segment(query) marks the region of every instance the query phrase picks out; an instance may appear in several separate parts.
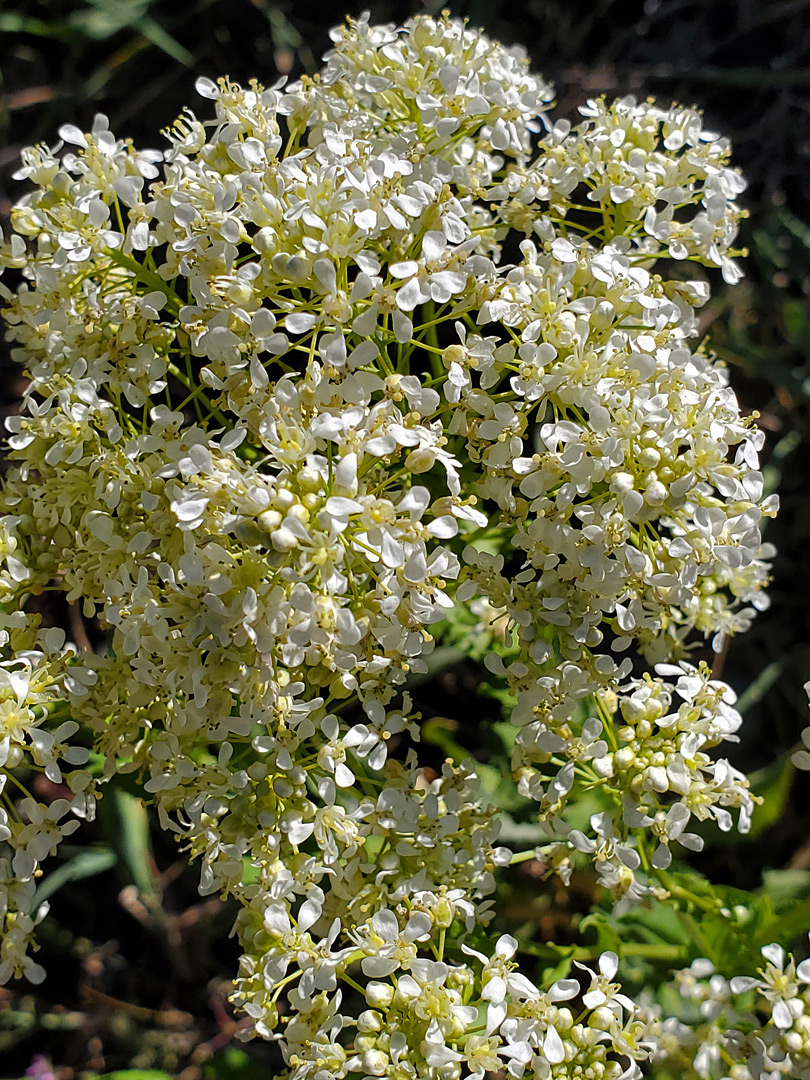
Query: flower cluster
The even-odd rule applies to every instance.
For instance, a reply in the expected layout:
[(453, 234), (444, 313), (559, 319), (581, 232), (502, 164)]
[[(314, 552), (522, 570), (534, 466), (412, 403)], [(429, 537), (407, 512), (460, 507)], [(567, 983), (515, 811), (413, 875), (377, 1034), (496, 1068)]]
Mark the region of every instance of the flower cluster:
[[(87, 764), (88, 749), (70, 743), (80, 724), (68, 717), (62, 701), (68, 676), (67, 664), (72, 654), (67, 651), (57, 660), (48, 660), (46, 653), (60, 653), (66, 637), (58, 628), (38, 632), (16, 613), (4, 620), (12, 628), (0, 631), (4, 646), (13, 645), (14, 658), (0, 661), (0, 843), (6, 850), (0, 858), (0, 984), (20, 975), (37, 984), (45, 977), (45, 970), (33, 960), (28, 950), (35, 927), (47, 913), (47, 904), (36, 903), (36, 879), (43, 873), (39, 865), (55, 852), (60, 842), (79, 828), (80, 818), (93, 819), (95, 806), (92, 776), (85, 770), (69, 767)], [(64, 786), (65, 795), (47, 803), (36, 801), (16, 774), (30, 771), (42, 773), (52, 784)], [(10, 572), (23, 565), (10, 553), (13, 547), (8, 536), (6, 562)], [(7, 584), (0, 576), (0, 590)]]
[[(670, 863), (672, 843), (698, 849), (691, 818), (747, 828), (752, 802), (744, 776), (710, 752), (740, 725), (730, 689), (687, 659), (695, 640), (738, 633), (765, 602), (761, 517), (775, 511), (756, 465), (763, 436), (740, 411), (723, 369), (697, 342), (696, 310), (709, 298), (703, 278), (666, 275), (671, 260), (718, 267), (731, 282), (741, 179), (695, 109), (591, 101), (579, 127), (545, 121), (552, 90), (529, 71), (526, 57), (445, 16), (374, 28), (365, 17), (337, 29), (321, 75), (284, 88), (198, 80), (214, 118), (185, 113), (168, 132), (168, 151), (138, 151), (98, 117), (89, 133), (64, 125), (59, 146), (27, 149), (19, 175), (33, 186), (12, 211), (13, 235), (0, 247), (0, 264), (20, 281), (2, 292), (9, 338), (30, 379), (21, 413), (8, 422), (11, 465), (0, 490), (4, 664), (0, 669), (2, 784), (26, 767), (61, 782), (57, 758), (81, 766), (87, 752), (65, 742), (79, 730), (95, 752), (94, 776), (79, 768), (65, 777), (68, 795), (48, 805), (8, 795), (0, 832), (14, 854), (2, 867), (6, 928), (0, 977), (28, 971), (35, 867), (92, 807), (93, 791), (124, 771), (139, 779), (163, 822), (201, 863), (201, 891), (236, 897), (243, 956), (236, 996), (262, 1037), (282, 1037), (291, 1080), (329, 1076), (476, 1077), (504, 1067), (511, 1076), (631, 1078), (652, 1046), (605, 953), (589, 985), (565, 978), (542, 990), (516, 970), (514, 940), (501, 936), (490, 956), (471, 948), (491, 918), (496, 869), (511, 859), (471, 768), (451, 764), (427, 774), (416, 749), (420, 729), (404, 684), (425, 665), (449, 609), (464, 604), (506, 625), (506, 644), (487, 663), (511, 694), (515, 781), (546, 830), (545, 856), (565, 879), (573, 859), (590, 859), (615, 897), (639, 898)], [(38, 628), (29, 600), (58, 592), (104, 643), (94, 652)], [(566, 808), (595, 786), (609, 807), (574, 829)]]
[(720, 1077), (730, 1077), (734, 1080), (771, 1080), (807, 1077), (810, 1064), (810, 960), (798, 964), (775, 943), (761, 949), (766, 962), (757, 977), (737, 976), (729, 980), (716, 973), (711, 962), (703, 958), (694, 961), (689, 969), (676, 973), (675, 984), (681, 997), (698, 1006), (699, 1019), (690, 1026), (673, 1018), (663, 1021), (646, 1016), (656, 1045), (655, 1058), (682, 1076), (711, 1080)]

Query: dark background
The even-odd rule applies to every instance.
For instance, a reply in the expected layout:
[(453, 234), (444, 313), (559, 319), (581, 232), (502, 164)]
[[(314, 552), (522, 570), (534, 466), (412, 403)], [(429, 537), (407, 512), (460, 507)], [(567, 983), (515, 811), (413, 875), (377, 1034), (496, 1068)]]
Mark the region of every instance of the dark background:
[[(740, 693), (746, 724), (733, 760), (770, 789), (769, 821), (750, 842), (709, 851), (700, 868), (718, 880), (752, 889), (771, 868), (810, 868), (810, 813), (805, 774), (794, 781), (782, 766), (810, 717), (802, 685), (810, 676), (810, 559), (806, 548), (810, 532), (810, 416), (810, 210), (807, 179), (810, 168), (810, 0), (645, 0), (531, 0), (526, 2), (347, 4), (349, 14), (368, 8), (377, 23), (447, 7), (506, 43), (520, 42), (557, 89), (557, 115), (577, 119), (576, 107), (590, 96), (648, 96), (703, 107), (710, 128), (729, 135), (750, 187), (741, 200), (750, 212), (741, 237), (749, 252), (744, 283), (729, 290), (718, 279), (703, 318), (746, 411), (757, 410), (766, 433), (766, 484), (780, 492), (783, 510), (766, 535), (778, 548), (769, 611), (717, 661), (720, 674)], [(215, 899), (201, 903), (176, 851), (150, 832), (138, 804), (124, 799), (104, 812), (94, 851), (114, 850), (117, 866), (65, 884), (52, 899), (53, 917), (43, 927), (48, 981), (34, 994), (0, 989), (0, 1073), (49, 1077), (51, 1061), (60, 1080), (131, 1064), (164, 1069), (185, 1079), (272, 1075), (266, 1048), (227, 1052), (237, 1024), (227, 1012), (227, 983), (237, 951), (224, 940), (231, 916)], [(41, 140), (54, 143), (59, 125), (70, 120), (87, 129), (97, 111), (108, 113), (114, 132), (142, 146), (163, 146), (159, 133), (188, 103), (203, 116), (209, 107), (192, 89), (198, 74), (273, 83), (279, 75), (314, 72), (328, 43), (327, 30), (345, 14), (341, 5), (253, 0), (0, 0), (0, 225), (24, 187), (11, 180), (21, 147)], [(475, 675), (464, 665), (447, 673), (429, 696), (449, 718), (468, 716)], [(19, 374), (0, 351), (0, 397), (12, 409), (21, 385)]]

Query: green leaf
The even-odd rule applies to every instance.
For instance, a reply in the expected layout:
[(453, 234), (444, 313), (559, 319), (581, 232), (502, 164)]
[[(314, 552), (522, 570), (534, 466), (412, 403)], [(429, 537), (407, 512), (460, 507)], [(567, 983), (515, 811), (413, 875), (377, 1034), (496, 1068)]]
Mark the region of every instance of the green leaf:
[(161, 1070), (141, 1069), (134, 1069), (130, 1070), (118, 1070), (104, 1074), (96, 1074), (92, 1080), (174, 1080), (169, 1074)]
[(213, 1056), (206, 1064), (203, 1071), (204, 1080), (267, 1080), (267, 1069), (251, 1059), (249, 1055), (243, 1050), (235, 1047), (230, 1047)]
[(154, 894), (153, 862), (147, 810), (143, 802), (128, 792), (110, 785), (99, 805), (98, 815), (110, 844), (116, 852), (121, 864), (142, 895)]
[(751, 831), (747, 834), (747, 840), (756, 839), (767, 829), (777, 824), (783, 817), (795, 769), (791, 759), (787, 756), (750, 775), (751, 791), (764, 801), (752, 817)]
[(524, 848), (531, 845), (537, 846), (552, 839), (547, 826), (535, 820), (531, 821), (517, 821), (510, 813), (503, 813), (498, 817), (501, 824), (499, 835), (499, 841), (509, 845)]
[(810, 931), (810, 895), (805, 897), (789, 906), (786, 910), (782, 910), (778, 916), (763, 925), (753, 938), (752, 945), (757, 950), (763, 946), (772, 942), (783, 943), (790, 943), (801, 937), (805, 937)]
[(655, 904), (647, 909), (641, 908), (637, 911), (617, 920), (622, 940), (635, 939), (651, 944), (656, 943), (673, 944), (683, 946), (690, 944), (690, 937), (678, 915), (676, 907), (669, 904)]
[(69, 882), (91, 877), (103, 872), (115, 865), (117, 861), (117, 855), (111, 848), (104, 846), (82, 851), (62, 864), (45, 878), (35, 892), (33, 903), (34, 909)]
[(736, 704), (737, 709), (743, 716), (751, 706), (757, 704), (781, 675), (787, 659), (783, 657), (767, 665), (760, 673), (746, 688), (740, 695)]
[(510, 722), (500, 721), (492, 724), (492, 730), (498, 737), (505, 751), (511, 753), (514, 747), (519, 729)]
[(603, 912), (593, 911), (579, 922), (579, 931), (592, 930), (596, 936), (595, 944), (599, 951), (615, 951), (617, 955), (621, 953), (622, 938), (613, 920), (607, 918)]
[(99, 40), (105, 39), (128, 27), (133, 28), (135, 23), (148, 11), (151, 0), (87, 0), (84, 7), (74, 11), (71, 16), (71, 23), (89, 37)]
[(46, 37), (64, 41), (77, 37), (75, 29), (65, 21), (57, 20), (44, 20), (28, 16), (13, 11), (11, 12), (0, 12), (0, 32), (5, 33), (29, 34), (33, 36)]
[(511, 771), (506, 762), (502, 762), (499, 766), (475, 761), (475, 769), (479, 779), (482, 793), (490, 804), (500, 810), (506, 811), (520, 809), (530, 804), (519, 794), (511, 776)]
[(798, 343), (807, 331), (808, 325), (807, 309), (805, 301), (794, 298), (786, 298), (783, 304), (782, 312), (786, 330), (792, 341)]
[(150, 43), (186, 67), (194, 65), (194, 56), (177, 41), (148, 13), (153, 0), (89, 0), (89, 5), (83, 10), (74, 13), (71, 19), (72, 26), (79, 28), (90, 37), (103, 40), (127, 28), (147, 39)]
[(193, 55), (170, 35), (157, 21), (150, 17), (144, 17), (135, 24), (135, 28), (152, 44), (184, 66), (189, 68), (194, 66), (195, 60)]
[(787, 255), (778, 245), (775, 237), (762, 229), (754, 230), (752, 240), (758, 251), (764, 255), (770, 263), (779, 268), (786, 267), (789, 263)]
[(765, 870), (763, 874), (763, 890), (772, 900), (774, 904), (778, 907), (786, 902), (803, 899), (810, 894), (810, 870), (794, 868), (787, 869)]
[(792, 235), (806, 247), (810, 249), (810, 226), (801, 219), (785, 208), (778, 210), (778, 218), (780, 222), (787, 230)]

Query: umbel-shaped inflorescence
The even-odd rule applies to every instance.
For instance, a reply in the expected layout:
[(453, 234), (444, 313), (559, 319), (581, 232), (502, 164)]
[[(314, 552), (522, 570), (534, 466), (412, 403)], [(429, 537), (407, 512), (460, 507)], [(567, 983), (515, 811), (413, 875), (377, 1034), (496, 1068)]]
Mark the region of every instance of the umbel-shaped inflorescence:
[[(525, 56), (450, 18), (415, 17), (399, 29), (352, 20), (337, 30), (320, 76), (282, 88), (198, 80), (210, 119), (186, 112), (168, 132), (168, 151), (137, 150), (97, 117), (90, 133), (65, 125), (59, 146), (27, 149), (18, 177), (29, 182), (0, 253), (8, 337), (30, 380), (20, 414), (8, 421), (10, 468), (2, 480), (0, 721), (2, 978), (45, 975), (31, 957), (38, 869), (119, 772), (141, 781), (162, 822), (201, 863), (201, 891), (235, 897), (243, 956), (235, 994), (260, 1036), (281, 1039), (290, 1077), (479, 1077), (504, 1067), (513, 1077), (634, 1077), (656, 1039), (614, 981), (616, 957), (604, 954), (597, 969), (539, 987), (518, 971), (514, 938), (487, 939), (497, 868), (512, 859), (469, 765), (423, 770), (407, 678), (422, 671), (449, 611), (467, 606), (493, 642), (488, 668), (512, 703), (515, 783), (546, 830), (540, 855), (565, 879), (577, 862), (594, 862), (601, 882), (623, 903), (664, 892), (672, 845), (699, 848), (691, 818), (746, 829), (753, 801), (744, 777), (711, 751), (740, 725), (730, 689), (687, 660), (694, 642), (742, 631), (765, 599), (761, 517), (774, 511), (756, 464), (763, 436), (740, 411), (723, 369), (698, 342), (697, 311), (709, 296), (697, 263), (734, 282), (740, 175), (728, 165), (729, 148), (691, 109), (626, 99), (588, 102), (579, 126), (545, 120), (552, 88), (529, 70)], [(97, 649), (80, 649), (31, 614), (30, 599), (57, 592), (96, 628)], [(20, 791), (26, 773), (42, 770), (68, 794), (47, 805)], [(607, 808), (573, 829), (568, 809), (597, 788)]]

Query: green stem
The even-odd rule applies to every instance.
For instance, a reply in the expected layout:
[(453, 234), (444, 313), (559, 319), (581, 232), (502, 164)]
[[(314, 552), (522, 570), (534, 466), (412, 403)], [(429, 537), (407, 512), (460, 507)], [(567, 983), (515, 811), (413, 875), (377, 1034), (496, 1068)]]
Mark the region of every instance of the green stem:
[[(556, 960), (567, 959), (581, 961), (590, 961), (597, 960), (605, 950), (592, 946), (559, 946), (552, 943), (542, 944), (529, 942), (520, 944), (520, 951), (537, 957)], [(654, 960), (678, 962), (686, 960), (688, 951), (684, 946), (666, 943), (649, 943), (630, 942), (620, 945), (620, 959), (634, 957)]]
[(176, 314), (180, 299), (168, 283), (156, 273), (148, 269), (133, 257), (125, 254), (119, 249), (109, 248), (106, 253), (111, 261), (128, 270), (139, 280), (153, 289), (162, 292), (167, 298), (167, 308), (171, 308)]
[(365, 989), (350, 976), (345, 972), (338, 975), (341, 979), (351, 986), (364, 997), (366, 992)]
[(530, 850), (514, 853), (510, 860), (510, 865), (515, 865), (538, 858), (538, 848), (536, 847)]
[(659, 869), (655, 871), (660, 882), (672, 896), (686, 901), (708, 913), (716, 913), (720, 906), (719, 902), (707, 900), (676, 884), (672, 877), (667, 871)]
[[(187, 390), (191, 392), (197, 389), (187, 373), (183, 372), (179, 367), (173, 363), (169, 362), (167, 366), (169, 371)], [(210, 417), (216, 420), (229, 430), (233, 427), (233, 422), (227, 418), (224, 414), (206, 399), (199, 404), (204, 404), (205, 409), (208, 411)]]

